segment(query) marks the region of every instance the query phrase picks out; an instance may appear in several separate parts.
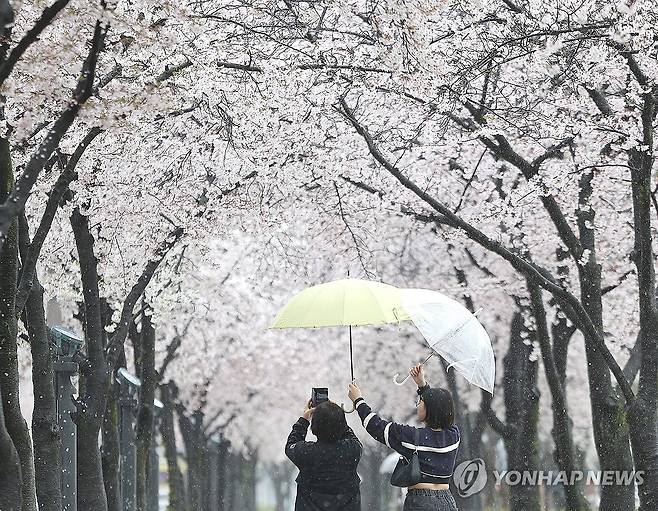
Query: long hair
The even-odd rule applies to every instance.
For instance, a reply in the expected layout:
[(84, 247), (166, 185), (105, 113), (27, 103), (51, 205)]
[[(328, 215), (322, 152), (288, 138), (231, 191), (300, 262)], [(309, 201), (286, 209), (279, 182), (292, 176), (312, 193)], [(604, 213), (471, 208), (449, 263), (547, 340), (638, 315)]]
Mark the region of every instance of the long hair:
[(343, 437), (348, 427), (346, 420), (345, 413), (341, 407), (335, 403), (327, 401), (318, 405), (313, 413), (311, 425), (311, 430), (318, 440), (332, 442), (336, 441)]
[(437, 429), (444, 429), (454, 425), (454, 418), (455, 414), (454, 403), (450, 392), (443, 388), (431, 388), (422, 393), (421, 398), (425, 404), (426, 414), (425, 422), (430, 428)]

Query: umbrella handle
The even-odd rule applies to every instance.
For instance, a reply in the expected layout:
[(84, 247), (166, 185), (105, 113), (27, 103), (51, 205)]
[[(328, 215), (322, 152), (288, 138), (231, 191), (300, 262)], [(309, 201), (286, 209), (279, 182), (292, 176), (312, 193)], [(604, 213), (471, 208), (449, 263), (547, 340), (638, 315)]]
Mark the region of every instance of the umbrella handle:
[(399, 386), (402, 386), (407, 381), (410, 376), (411, 375), (407, 375), (402, 381), (398, 381), (398, 379), (400, 375), (400, 373), (396, 373), (393, 378), (393, 383)]
[[(401, 386), (409, 379), (410, 375), (411, 374), (407, 374), (407, 375), (402, 381), (398, 381), (400, 374), (401, 373), (396, 373), (393, 378), (393, 383), (399, 386)], [(423, 366), (436, 354), (433, 351), (420, 365)]]
[(341, 403), (341, 407), (346, 414), (348, 414), (353, 413), (356, 409), (352, 403), (352, 409), (350, 410), (346, 410), (345, 407), (344, 403)]

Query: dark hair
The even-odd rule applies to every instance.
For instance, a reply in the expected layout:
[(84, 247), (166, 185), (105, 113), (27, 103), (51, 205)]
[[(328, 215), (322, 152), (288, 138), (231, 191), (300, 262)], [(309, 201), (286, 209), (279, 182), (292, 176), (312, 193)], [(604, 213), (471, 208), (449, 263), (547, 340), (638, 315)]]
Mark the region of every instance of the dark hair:
[(425, 422), (430, 428), (437, 429), (443, 429), (454, 425), (454, 416), (455, 416), (453, 400), (451, 394), (448, 390), (441, 388), (430, 388), (422, 393), (421, 398), (425, 404), (426, 414)]
[(345, 413), (341, 407), (335, 403), (327, 401), (318, 405), (313, 413), (311, 426), (311, 430), (318, 440), (323, 441), (333, 442), (343, 437), (348, 427), (346, 420)]

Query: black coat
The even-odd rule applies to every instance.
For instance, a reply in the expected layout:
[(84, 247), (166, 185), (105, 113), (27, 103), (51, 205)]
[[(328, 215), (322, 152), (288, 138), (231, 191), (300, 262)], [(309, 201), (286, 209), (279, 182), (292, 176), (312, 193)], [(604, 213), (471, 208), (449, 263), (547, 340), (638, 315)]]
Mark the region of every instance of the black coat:
[(309, 442), (305, 441), (310, 422), (301, 417), (293, 426), (287, 441), (285, 451), (287, 456), (300, 470), (296, 481), (298, 486), (295, 511), (360, 511), (360, 480), (357, 474), (357, 468), (362, 452), (362, 445), (349, 426), (342, 438), (334, 442)]

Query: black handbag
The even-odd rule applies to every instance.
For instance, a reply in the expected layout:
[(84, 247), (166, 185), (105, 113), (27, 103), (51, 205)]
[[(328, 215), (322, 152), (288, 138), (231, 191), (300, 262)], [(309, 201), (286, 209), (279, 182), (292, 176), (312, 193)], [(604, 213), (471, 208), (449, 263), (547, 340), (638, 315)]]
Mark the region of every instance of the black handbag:
[(418, 455), (419, 433), (419, 429), (416, 427), (415, 434), (415, 449), (409, 461), (404, 457), (400, 457), (390, 479), (390, 484), (397, 487), (407, 487), (415, 485), (421, 481), (421, 473)]

